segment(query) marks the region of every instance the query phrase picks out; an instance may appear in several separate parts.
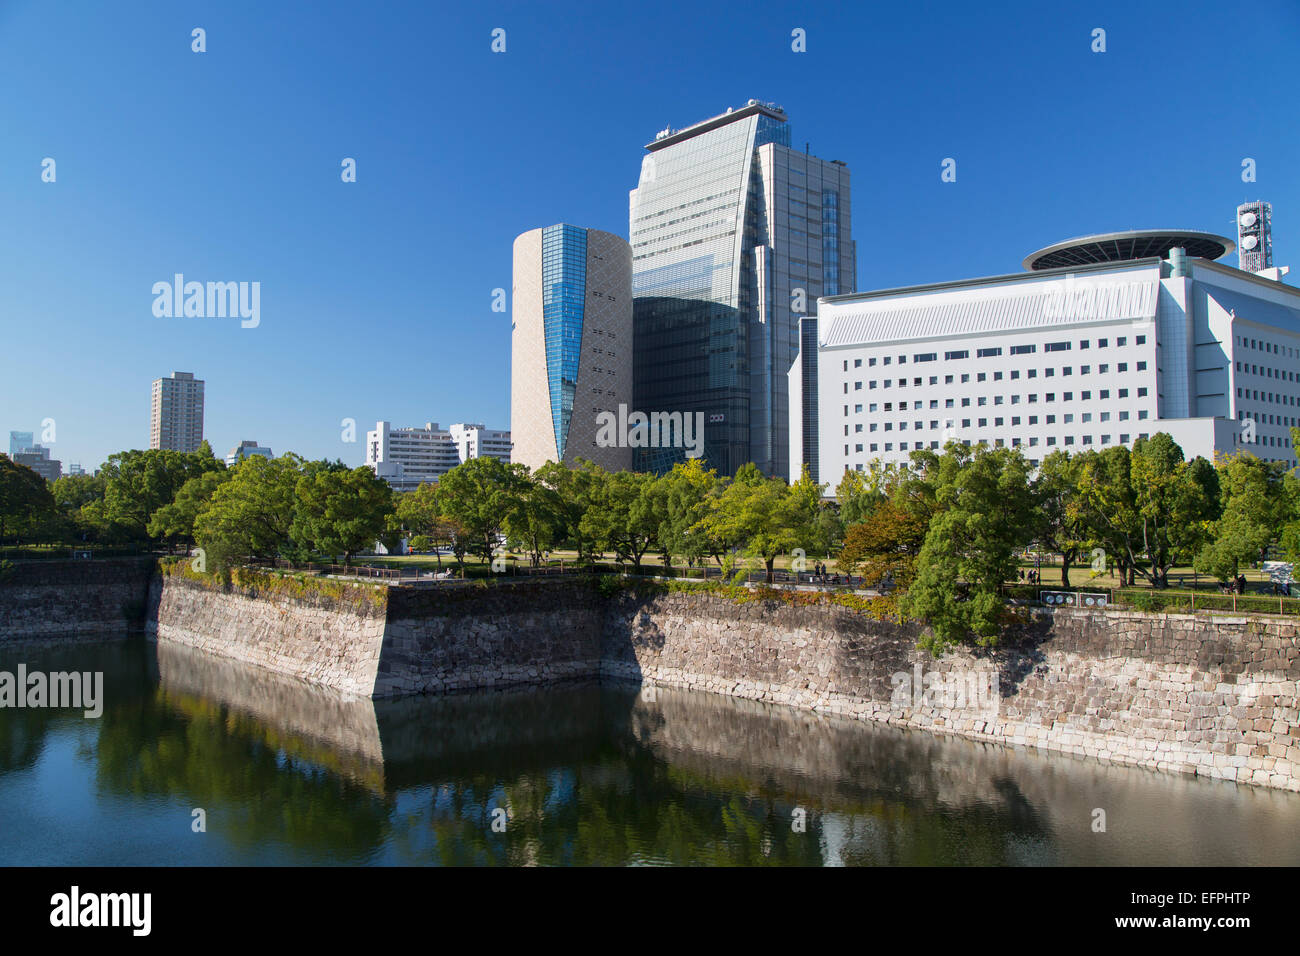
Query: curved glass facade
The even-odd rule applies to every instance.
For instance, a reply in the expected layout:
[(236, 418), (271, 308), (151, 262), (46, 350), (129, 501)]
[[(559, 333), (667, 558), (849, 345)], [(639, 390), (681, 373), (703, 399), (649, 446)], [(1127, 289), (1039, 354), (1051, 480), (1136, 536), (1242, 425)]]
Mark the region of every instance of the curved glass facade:
[(542, 237), (543, 313), (547, 376), (556, 442), (556, 461), (563, 461), (574, 403), (579, 366), (586, 291), (587, 231), (564, 223), (543, 229)]
[[(799, 350), (798, 323), (822, 295), (853, 291), (856, 271), (851, 233), (848, 168), (792, 149), (790, 124), (779, 109), (753, 104), (651, 142), (630, 200), (630, 241), (632, 245), (635, 349), (634, 405), (640, 411), (703, 412), (705, 416), (704, 454), (709, 465), (728, 475), (751, 460), (767, 474), (789, 473), (789, 404), (787, 375)], [(637, 466), (661, 471), (665, 462), (638, 451)]]

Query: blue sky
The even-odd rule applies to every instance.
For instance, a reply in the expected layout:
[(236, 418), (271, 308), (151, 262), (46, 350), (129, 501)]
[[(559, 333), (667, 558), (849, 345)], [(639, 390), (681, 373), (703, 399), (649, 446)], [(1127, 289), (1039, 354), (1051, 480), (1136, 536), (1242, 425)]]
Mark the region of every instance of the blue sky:
[[(508, 423), (509, 315), (491, 311), (493, 289), (511, 287), (511, 243), (518, 232), (562, 221), (627, 235), (627, 191), (636, 184), (644, 145), (662, 127), (683, 127), (755, 97), (785, 106), (796, 145), (850, 165), (859, 290), (1012, 272), (1030, 250), (1079, 234), (1149, 226), (1204, 229), (1232, 236), (1235, 205), (1259, 197), (1274, 203), (1275, 261), (1300, 267), (1300, 125), (1295, 116), (1300, 3), (1269, 3), (744, 3), (573, 4), (0, 2), (0, 436), (55, 420), (54, 456), (92, 468), (117, 449), (147, 446), (150, 381), (178, 369), (207, 380), (206, 434), (219, 455), (242, 438), (307, 455), (362, 463), (364, 431), (377, 420)], [(152, 285), (179, 272), (199, 281), (260, 281), (261, 325), (244, 330), (237, 319), (154, 317)], [(342, 158), (357, 159), (357, 183), (340, 181)], [(944, 157), (957, 159), (957, 183), (939, 181)], [(1257, 160), (1257, 183), (1241, 182), (1242, 158)], [(192, 28), (206, 29), (207, 53), (191, 52)], [(791, 51), (792, 29), (807, 30), (807, 53)], [(1106, 29), (1106, 53), (1090, 51), (1094, 27)], [(357, 420), (357, 442), (342, 442), (342, 419)], [(490, 52), (495, 27), (506, 29), (506, 53)], [(43, 158), (56, 160), (57, 182), (41, 182)]]

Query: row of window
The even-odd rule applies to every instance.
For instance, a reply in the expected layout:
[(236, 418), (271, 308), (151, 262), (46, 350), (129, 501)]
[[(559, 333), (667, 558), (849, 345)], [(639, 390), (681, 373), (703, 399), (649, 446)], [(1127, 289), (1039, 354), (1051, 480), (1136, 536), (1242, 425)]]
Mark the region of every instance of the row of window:
[[(898, 451), (923, 450), (927, 447), (932, 450), (940, 450), (941, 442), (932, 440), (927, 443), (923, 441), (909, 442), (898, 442)], [(1094, 436), (1089, 435), (1062, 437), (1063, 446), (1075, 446), (1077, 436), (1081, 445), (1088, 446), (1094, 445)], [(1010, 439), (1010, 447), (1040, 447), (1040, 441), (1038, 437), (1031, 436), (1026, 439), (1016, 438)], [(1047, 436), (1042, 443), (1048, 447), (1056, 447), (1058, 442), (1057, 436)], [(1112, 434), (1103, 434), (1098, 436), (1100, 445), (1108, 445), (1112, 443)], [(969, 448), (974, 444), (989, 444), (985, 441), (964, 439), (959, 442), (964, 446)], [(1119, 444), (1129, 445), (1131, 436), (1127, 433), (1119, 433)], [(992, 441), (993, 447), (1006, 447), (1007, 439), (997, 438)], [(882, 447), (885, 452), (893, 452), (895, 443), (885, 442)], [(880, 452), (880, 443), (869, 443), (869, 452)], [(864, 453), (864, 444), (856, 444), (853, 449), (857, 453)], [(1146, 433), (1140, 433), (1139, 438), (1145, 440), (1150, 436)], [(844, 445), (846, 457), (849, 453), (849, 445)], [(1037, 461), (1031, 461), (1031, 465), (1037, 467)], [(858, 470), (863, 470), (859, 463)]]
[[(893, 387), (895, 380), (899, 388), (908, 387), (908, 378), (868, 380), (867, 385), (868, 391), (879, 387), (888, 388)], [(1139, 360), (1135, 365), (1135, 370), (1139, 372), (1148, 370), (1148, 362)], [(1092, 375), (1092, 365), (1079, 366), (1079, 375)], [(921, 387), (926, 383), (923, 377), (914, 377), (911, 381), (912, 387)], [(1122, 362), (1116, 365), (1116, 373), (1128, 373), (1128, 363)], [(1061, 377), (1072, 376), (1074, 371), (1072, 366), (1061, 367)], [(987, 381), (989, 373), (975, 373), (975, 382), (980, 383)], [(1097, 374), (1109, 374), (1110, 368), (1109, 364), (1100, 364), (1097, 369)], [(1044, 378), (1056, 377), (1054, 368), (1041, 369)], [(1039, 369), (1028, 369), (1025, 376), (1030, 380), (1038, 377)], [(1005, 375), (1002, 371), (991, 372), (993, 381), (1002, 381)], [(1010, 380), (1018, 380), (1021, 376), (1020, 370), (1010, 370), (1009, 375)], [(944, 384), (954, 384), (955, 375), (944, 375)], [(928, 385), (939, 385), (939, 376), (929, 376)], [(971, 379), (971, 374), (960, 374), (960, 383), (968, 383)], [(853, 391), (862, 390), (864, 383), (856, 380), (853, 384)], [(849, 383), (845, 381), (843, 390), (846, 394), (849, 390)]]
[[(1131, 411), (1123, 410), (1115, 413), (1109, 411), (1096, 413), (1098, 422), (1110, 422), (1114, 413), (1119, 421), (1130, 421)], [(978, 428), (987, 428), (989, 420), (986, 416), (976, 419), (964, 418), (960, 420), (962, 428), (970, 428), (973, 420)], [(868, 431), (874, 433), (883, 425), (883, 431), (888, 432), (893, 431), (895, 422), (867, 423), (866, 427)], [(1093, 422), (1094, 412), (1079, 413), (1079, 421), (1084, 424)], [(1053, 414), (1043, 415), (1043, 425), (1053, 425), (1057, 423), (1057, 416)], [(1073, 424), (1075, 420), (1075, 413), (1063, 413), (1061, 419), (1063, 424)], [(925, 420), (916, 420), (912, 423), (914, 432), (925, 429)], [(1029, 427), (1039, 425), (1039, 415), (1026, 416)], [(1022, 416), (1010, 416), (1011, 427), (1019, 427), (1022, 422)], [(1002, 415), (993, 419), (993, 427), (1003, 427), (1006, 419)], [(1137, 420), (1148, 420), (1149, 410), (1138, 410)], [(933, 430), (940, 429), (940, 420), (929, 420), (929, 428)], [(898, 431), (908, 430), (908, 421), (897, 421)], [(944, 429), (950, 429), (954, 427), (955, 420), (949, 419), (943, 422)], [(863, 433), (864, 424), (854, 424), (853, 433)], [(844, 425), (844, 436), (850, 435), (849, 425)]]
[(1296, 396), (1242, 388), (1238, 387), (1236, 391), (1237, 397), (1258, 401), (1295, 406), (1300, 404)]
[[(976, 349), (977, 358), (999, 357), (1003, 355), (1003, 347), (988, 347)], [(1035, 354), (1037, 346), (1033, 344), (1009, 346), (1009, 355)], [(1044, 352), (1069, 351), (1073, 344), (1067, 341), (1052, 343), (1047, 343), (1044, 347)], [(953, 350), (944, 352), (944, 359), (950, 361), (968, 359), (970, 355), (969, 350)], [(911, 357), (914, 363), (935, 361), (938, 353), (930, 352), (915, 354)], [(1096, 340), (1098, 348), (1109, 348), (1109, 338), (1100, 338)], [(1123, 347), (1127, 346), (1127, 336), (1116, 337), (1116, 347)], [(1146, 335), (1137, 335), (1134, 340), (1134, 344), (1140, 346), (1146, 343)], [(1079, 350), (1085, 350), (1091, 347), (1090, 340), (1079, 340)], [(887, 366), (891, 364), (893, 356), (884, 356), (881, 360), (882, 364)], [(868, 367), (875, 367), (878, 361), (876, 357), (868, 357)], [(897, 356), (898, 364), (907, 364), (907, 354)], [(863, 359), (854, 359), (853, 367), (857, 368), (862, 366)], [(845, 359), (844, 370), (848, 371), (848, 363)]]
[[(977, 407), (985, 407), (991, 397), (993, 406), (1004, 405), (1006, 395), (973, 397)], [(868, 413), (876, 413), (883, 403), (884, 412), (894, 411), (894, 402), (877, 403), (873, 402), (867, 405)], [(1093, 390), (1088, 389), (1078, 392), (1079, 401), (1093, 401)], [(1061, 402), (1070, 403), (1075, 402), (1075, 393), (1071, 391), (1061, 392)], [(1111, 389), (1098, 389), (1097, 400), (1103, 401), (1111, 399)], [(1136, 389), (1136, 396), (1140, 398), (1149, 397), (1149, 387), (1141, 386)], [(1027, 404), (1036, 404), (1039, 400), (1038, 393), (1030, 393), (1024, 396)], [(1130, 396), (1130, 388), (1115, 389), (1117, 398), (1124, 399)], [(1054, 403), (1057, 399), (1057, 393), (1043, 393), (1044, 403)], [(942, 399), (944, 409), (957, 407), (955, 398)], [(1010, 405), (1021, 404), (1022, 395), (1014, 394), (1010, 396)], [(911, 408), (920, 409), (927, 406), (923, 399), (911, 402)], [(971, 407), (972, 397), (960, 398), (960, 407)], [(939, 409), (939, 399), (930, 399), (927, 404), (930, 409)], [(908, 401), (900, 401), (896, 405), (901, 412), (908, 409)], [(853, 405), (854, 414), (862, 414), (863, 403)], [(843, 405), (843, 414), (847, 417), (849, 413), (849, 405)]]
[(1300, 424), (1300, 420), (1292, 416), (1284, 416), (1268, 413), (1256, 415), (1244, 410), (1238, 410), (1238, 420), (1243, 421), (1251, 420), (1261, 424), (1294, 427)]
[(1286, 357), (1300, 357), (1300, 350), (1290, 346), (1281, 345), (1243, 336), (1236, 336), (1236, 344), (1241, 347)]
[(1284, 369), (1278, 369), (1235, 361), (1236, 371), (1258, 375), (1265, 377), (1290, 381), (1296, 381), (1300, 379), (1296, 372)]

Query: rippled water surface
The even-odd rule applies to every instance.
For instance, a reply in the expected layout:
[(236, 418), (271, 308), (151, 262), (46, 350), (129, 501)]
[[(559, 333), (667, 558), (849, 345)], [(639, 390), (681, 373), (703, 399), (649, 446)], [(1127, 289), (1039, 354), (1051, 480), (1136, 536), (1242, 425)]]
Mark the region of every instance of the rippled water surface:
[[(104, 713), (97, 721), (70, 710), (0, 709), (0, 864), (847, 864), (851, 865), (1012, 864), (1300, 864), (1300, 796), (936, 737), (695, 692), (590, 686), (381, 702), (350, 699), (185, 648), (128, 640), (57, 647), (0, 647), (0, 670), (104, 671)], [(1106, 811), (1107, 833), (1091, 830), (1096, 807)], [(192, 832), (195, 808), (206, 811), (206, 833)]]

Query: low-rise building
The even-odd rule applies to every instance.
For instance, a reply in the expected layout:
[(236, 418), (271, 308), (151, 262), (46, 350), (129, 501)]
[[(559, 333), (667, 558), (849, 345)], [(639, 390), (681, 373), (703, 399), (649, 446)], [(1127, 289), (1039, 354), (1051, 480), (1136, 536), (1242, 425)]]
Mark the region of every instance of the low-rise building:
[(410, 491), (425, 483), (435, 483), (444, 474), (463, 462), (476, 457), (488, 456), (509, 463), (511, 454), (510, 431), (488, 429), (482, 424), (457, 423), (444, 430), (435, 422), (426, 422), (422, 427), (394, 428), (388, 421), (379, 421), (366, 437), (366, 465), (398, 491)]

